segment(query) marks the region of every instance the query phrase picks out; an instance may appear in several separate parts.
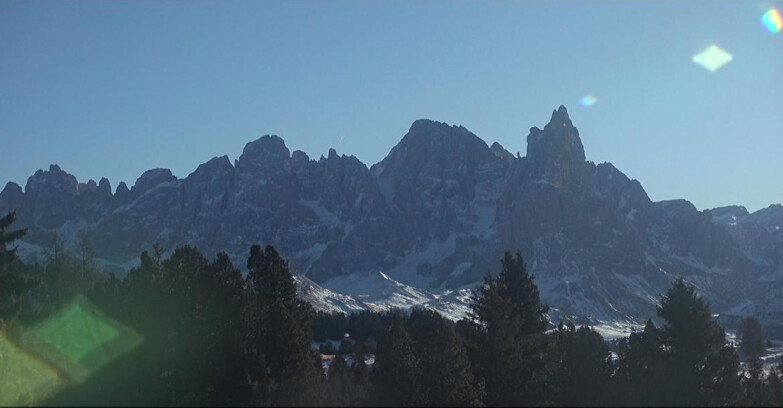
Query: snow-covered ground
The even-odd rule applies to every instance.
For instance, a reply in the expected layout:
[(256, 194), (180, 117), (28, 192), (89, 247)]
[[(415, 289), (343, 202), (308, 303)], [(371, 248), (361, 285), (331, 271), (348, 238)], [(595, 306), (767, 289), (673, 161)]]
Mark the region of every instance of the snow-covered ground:
[(615, 340), (626, 337), (635, 331), (638, 332), (643, 331), (644, 327), (643, 325), (623, 322), (602, 322), (599, 324), (589, 326), (597, 332), (607, 341)]
[(761, 357), (765, 371), (781, 362), (781, 357), (783, 357), (783, 345), (781, 345), (781, 342), (777, 342), (775, 347), (768, 347), (765, 354)]
[(451, 320), (456, 321), (465, 317), (470, 309), (470, 289), (449, 290), (439, 293), (433, 293), (407, 285), (393, 279), (384, 272), (375, 272), (362, 275), (354, 275), (334, 278), (325, 283), (324, 288), (305, 278), (295, 278), (311, 287), (307, 291), (310, 295), (307, 299), (318, 309), (318, 305), (330, 305), (319, 310), (336, 310), (345, 311), (366, 309), (371, 310), (387, 310), (393, 308), (398, 308), (406, 310), (417, 306), (435, 310)]
[[(323, 287), (300, 275), (295, 276), (301, 296), (310, 302), (316, 309), (329, 312), (336, 311), (347, 313), (360, 310), (373, 310), (378, 311), (399, 308), (405, 310), (415, 307), (421, 307), (437, 311), (450, 320), (457, 321), (467, 317), (470, 311), (470, 301), (473, 288), (467, 287), (455, 290), (447, 290), (440, 293), (433, 293), (398, 282), (382, 271), (363, 275), (356, 275), (334, 278), (325, 283), (329, 288)], [(642, 331), (644, 326), (631, 322), (617, 322), (596, 320), (594, 324), (589, 325), (603, 336), (608, 341), (626, 337), (634, 331)], [(557, 310), (552, 308), (551, 312), (557, 314)]]

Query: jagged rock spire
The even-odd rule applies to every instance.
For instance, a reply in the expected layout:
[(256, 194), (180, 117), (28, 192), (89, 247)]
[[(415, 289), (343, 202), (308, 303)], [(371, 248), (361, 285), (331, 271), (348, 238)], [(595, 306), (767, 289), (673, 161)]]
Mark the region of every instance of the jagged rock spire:
[(542, 130), (537, 127), (532, 127), (527, 138), (527, 157), (534, 175), (556, 186), (563, 186), (579, 178), (585, 161), (584, 149), (577, 129), (573, 126), (565, 106), (561, 105), (558, 109), (553, 111), (550, 121)]

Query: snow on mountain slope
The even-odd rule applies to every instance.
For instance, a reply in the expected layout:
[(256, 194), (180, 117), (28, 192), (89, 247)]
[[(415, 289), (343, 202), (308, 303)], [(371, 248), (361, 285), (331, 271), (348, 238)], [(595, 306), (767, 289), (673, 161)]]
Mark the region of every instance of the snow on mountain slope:
[(297, 293), (299, 297), (309, 302), (317, 311), (350, 313), (355, 311), (366, 310), (374, 310), (371, 306), (351, 296), (340, 294), (324, 288), (302, 275), (294, 273), (293, 278), (297, 286)]
[(308, 301), (318, 310), (330, 312), (336, 311), (348, 313), (358, 310), (369, 310), (378, 311), (396, 308), (407, 310), (414, 307), (421, 307), (434, 310), (439, 312), (451, 320), (456, 321), (466, 317), (470, 308), (470, 289), (447, 290), (439, 294), (431, 293), (427, 291), (403, 284), (391, 278), (383, 272), (367, 273), (363, 276), (337, 277), (327, 282), (328, 288), (321, 286), (301, 275), (295, 275), (294, 278), (298, 286), (300, 297)]
[(463, 290), (479, 284), (488, 271), (498, 272), (503, 251), (521, 251), (545, 301), (564, 316), (578, 317), (590, 322), (640, 322), (654, 316), (657, 297), (679, 276), (696, 284), (718, 314), (759, 313), (763, 324), (781, 324), (783, 313), (783, 206), (774, 205), (749, 215), (742, 206), (700, 211), (686, 200), (651, 201), (639, 181), (630, 179), (610, 163), (595, 164), (586, 158), (581, 139), (564, 106), (558, 107), (544, 128), (532, 127), (527, 136), (526, 157), (514, 156), (501, 146), (487, 143), (464, 127), (423, 119), (415, 121), (385, 159), (369, 168), (354, 156), (338, 155), (334, 149), (317, 159), (287, 148), (282, 138), (269, 134), (247, 144), (234, 164), (225, 156), (211, 159), (181, 180), (166, 169), (154, 169), (143, 173), (131, 188), (121, 182), (113, 194), (108, 180), (81, 182), (54, 164), (32, 175), (24, 188), (11, 182), (0, 193), (0, 214), (18, 209), (18, 227), (30, 228), (21, 253), (31, 256), (57, 233), (71, 241), (82, 232), (86, 232), (104, 266), (125, 269), (156, 242), (170, 250), (181, 244), (193, 244), (208, 256), (224, 249), (236, 265), (243, 266), (252, 244), (274, 245), (308, 281), (301, 280), (303, 294), (325, 310), (427, 306), (454, 317), (466, 312)]

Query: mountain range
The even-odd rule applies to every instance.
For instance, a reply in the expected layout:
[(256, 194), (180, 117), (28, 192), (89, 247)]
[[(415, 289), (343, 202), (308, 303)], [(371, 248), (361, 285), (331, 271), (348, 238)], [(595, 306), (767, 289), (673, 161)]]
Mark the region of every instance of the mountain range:
[(55, 164), (30, 176), (24, 188), (10, 181), (0, 193), (0, 215), (17, 209), (17, 226), (30, 229), (18, 248), (24, 260), (35, 262), (55, 233), (73, 244), (80, 233), (85, 233), (103, 269), (121, 273), (138, 263), (139, 254), (157, 242), (167, 249), (186, 243), (197, 245), (207, 255), (224, 249), (238, 266), (244, 266), (250, 244), (273, 244), (289, 260), (303, 295), (324, 309), (351, 310), (391, 305), (406, 306), (421, 304), (457, 317), (465, 312), (468, 290), (478, 285), (489, 271), (498, 271), (503, 251), (521, 251), (542, 293), (542, 298), (559, 315), (596, 322), (639, 322), (654, 315), (658, 297), (680, 275), (698, 287), (716, 313), (727, 317), (753, 315), (768, 325), (783, 321), (783, 206), (775, 204), (751, 214), (741, 205), (698, 211), (688, 200), (651, 201), (639, 181), (630, 179), (610, 163), (596, 164), (586, 159), (582, 142), (564, 106), (557, 108), (544, 128), (530, 127), (525, 156), (514, 155), (496, 142), (490, 146), (466, 128), (430, 120), (417, 120), (383, 160), (369, 168), (354, 156), (339, 155), (333, 149), (316, 160), (301, 151), (290, 152), (282, 138), (270, 134), (247, 144), (239, 158), (232, 163), (227, 156), (213, 158), (181, 180), (162, 168), (145, 171), (130, 188), (122, 182), (113, 190), (107, 179), (82, 183)]

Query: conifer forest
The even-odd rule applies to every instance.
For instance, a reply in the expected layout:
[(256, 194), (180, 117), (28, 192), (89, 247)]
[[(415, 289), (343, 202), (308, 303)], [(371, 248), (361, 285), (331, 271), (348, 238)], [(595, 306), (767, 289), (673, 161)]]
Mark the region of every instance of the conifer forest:
[[(159, 245), (140, 254), (140, 264), (121, 279), (96, 273), (86, 244), (77, 252), (54, 243), (45, 263), (30, 265), (19, 262), (13, 245), (26, 231), (11, 229), (14, 213), (0, 219), (0, 261), (3, 372), (0, 393), (0, 405), (269, 406), (742, 406), (780, 406), (783, 402), (783, 363), (765, 372), (758, 359), (766, 345), (761, 325), (752, 317), (742, 322), (739, 347), (732, 346), (693, 285), (677, 279), (660, 299), (660, 306), (642, 330), (616, 342), (606, 342), (597, 331), (568, 322), (551, 322), (522, 254), (508, 252), (472, 296), (470, 316), (455, 322), (427, 309), (362, 311), (350, 314), (315, 312), (312, 306), (300, 299), (287, 263), (273, 246), (251, 246), (244, 274), (221, 252), (210, 258), (191, 245), (177, 247), (165, 258)], [(740, 368), (740, 356), (751, 362)], [(60, 325), (56, 319), (72, 319)]]

